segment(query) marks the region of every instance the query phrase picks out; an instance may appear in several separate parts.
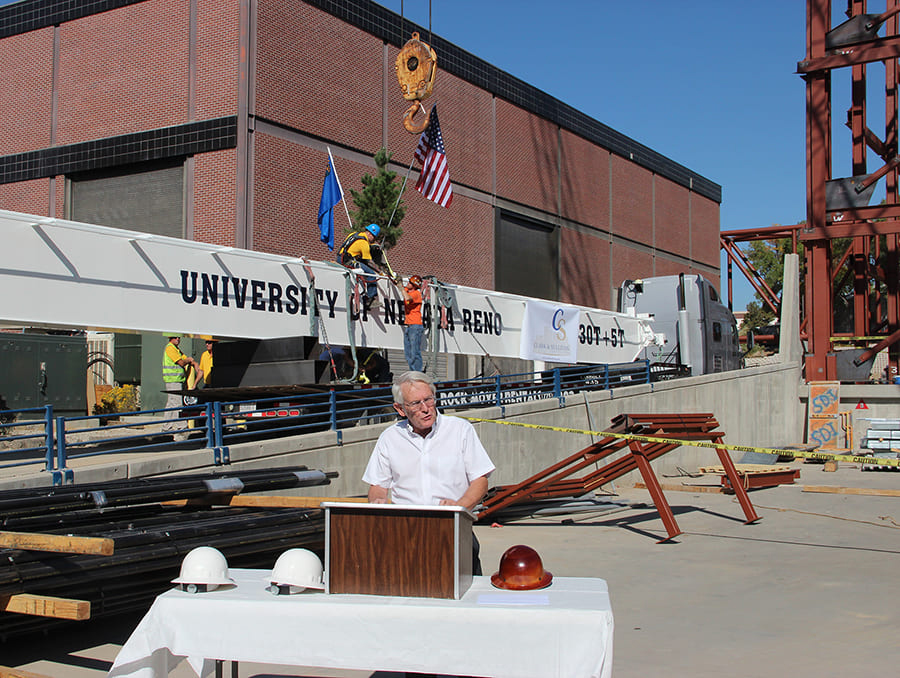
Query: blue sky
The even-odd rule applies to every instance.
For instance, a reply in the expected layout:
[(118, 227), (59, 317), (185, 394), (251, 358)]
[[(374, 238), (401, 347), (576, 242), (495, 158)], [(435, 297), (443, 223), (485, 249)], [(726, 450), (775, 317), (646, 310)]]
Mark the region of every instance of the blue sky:
[[(428, 29), (429, 23), (434, 33), (659, 152), (722, 186), (721, 229), (729, 230), (792, 224), (805, 220), (805, 85), (795, 68), (805, 53), (805, 4), (804, 0), (736, 2), (693, 0), (649, 0), (641, 3), (601, 0), (570, 0), (554, 3), (536, 0), (403, 0), (403, 16)], [(754, 295), (735, 269), (735, 310), (742, 310)], [(402, 0), (378, 0), (380, 4), (400, 14)]]
[[(384, 6), (406, 17), (468, 51), (659, 152), (722, 186), (721, 229), (726, 230), (793, 224), (805, 219), (805, 86), (795, 68), (805, 51), (805, 0), (759, 0), (727, 3), (720, 0), (649, 0), (639, 3), (603, 0), (402, 0), (377, 0)], [(848, 142), (849, 132), (836, 123), (834, 177), (849, 175), (848, 167), (840, 167), (839, 143)], [(752, 298), (752, 289), (735, 273), (735, 310), (742, 310)], [(850, 100), (840, 94), (843, 83), (836, 76), (834, 116), (838, 122)], [(869, 12), (881, 11), (883, 3), (872, 1)], [(834, 3), (836, 17), (844, 4)], [(452, 168), (452, 147), (447, 151)]]

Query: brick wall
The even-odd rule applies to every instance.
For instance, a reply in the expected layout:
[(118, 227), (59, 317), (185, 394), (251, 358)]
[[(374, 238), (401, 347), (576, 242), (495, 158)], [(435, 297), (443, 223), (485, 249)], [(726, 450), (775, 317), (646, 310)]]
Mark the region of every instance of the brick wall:
[(239, 40), (240, 25), (237, 9), (238, 3), (233, 0), (197, 0), (196, 75), (196, 105), (195, 119), (201, 120), (236, 114), (238, 101), (240, 47)]
[(62, 24), (60, 28), (58, 143), (68, 144), (187, 122), (189, 4), (180, 0), (150, 0)]
[(192, 198), (194, 215), (193, 235), (195, 240), (203, 242), (228, 246), (236, 246), (235, 242), (236, 168), (236, 155), (233, 149), (200, 154), (194, 158), (194, 190)]
[(383, 55), (381, 41), (303, 3), (292, 0), (261, 0), (259, 4), (256, 77), (256, 115), (296, 129), (311, 132), (338, 145), (345, 145), (374, 154), (382, 145)]
[[(493, 154), (493, 136), (492, 98), (488, 93), (444, 72), (438, 72), (434, 95), (422, 103), (428, 111), (436, 102), (452, 181), (463, 184), (487, 193), (492, 192)], [(394, 70), (394, 60), (397, 50), (391, 50), (388, 96), (388, 137), (407, 166), (412, 159), (413, 152), (418, 142), (419, 135), (410, 134), (402, 125), (402, 117), (409, 104), (399, 93), (399, 87)]]
[(691, 198), (692, 240), (692, 258), (707, 265), (719, 270), (719, 231), (720, 225), (718, 204), (692, 193)]
[[(617, 243), (613, 243), (610, 255), (610, 264), (612, 271), (612, 279), (616, 285), (627, 279), (635, 279), (657, 275), (654, 268), (654, 258), (650, 253)], [(606, 308), (609, 306), (601, 305)]]
[(557, 127), (552, 124), (502, 100), (497, 100), (496, 108), (497, 170), (497, 193), (499, 197), (529, 205), (553, 214), (557, 213), (557, 193), (559, 173)]
[[(0, 184), (0, 209), (15, 211), (44, 216), (48, 213), (49, 195), (49, 180), (43, 179), (27, 181), (5, 184)], [(60, 214), (50, 216), (61, 216)]]
[(687, 191), (661, 176), (654, 175), (655, 244), (656, 248), (686, 257), (690, 257), (691, 233), (689, 206), (689, 195)]
[(672, 260), (662, 256), (658, 256), (655, 261), (655, 276), (676, 275), (682, 273), (688, 274), (699, 273), (703, 274), (709, 280), (708, 274), (704, 271), (699, 271), (681, 261)]
[(610, 256), (610, 245), (606, 235), (599, 233), (590, 233), (570, 228), (562, 228), (560, 236), (560, 265), (563, 273), (561, 277), (560, 290), (561, 302), (604, 308), (610, 308), (610, 282), (609, 278)]
[(561, 215), (565, 218), (603, 230), (609, 230), (609, 211), (610, 153), (563, 129), (561, 133)]
[[(255, 138), (254, 185), (254, 249), (289, 256), (306, 256), (313, 259), (331, 260), (335, 257), (319, 240), (316, 217), (327, 161), (327, 154), (265, 134), (257, 134)], [(340, 243), (347, 220), (343, 206), (339, 205), (335, 212), (336, 247)], [(335, 160), (337, 173), (342, 178), (351, 172), (350, 164), (340, 159)]]
[(392, 267), (398, 271), (431, 274), (446, 282), (482, 288), (493, 288), (494, 250), (493, 246), (494, 224), (492, 207), (486, 203), (455, 194), (451, 208), (444, 208), (426, 200), (418, 192), (408, 190), (406, 196), (408, 209), (402, 224), (404, 235), (399, 245), (390, 252)]
[[(321, 143), (331, 144), (344, 188), (360, 188), (362, 174), (373, 171), (373, 163), (361, 161), (385, 145), (405, 172), (419, 137), (404, 130), (401, 119), (409, 103), (401, 97), (393, 66), (400, 47), (298, 0), (257, 0), (255, 51), (242, 52), (239, 0), (148, 0), (60, 24), (58, 145), (190, 122), (190, 93), (193, 85), (195, 121), (237, 114), (241, 60), (255, 58), (249, 112), (284, 128), (290, 141), (258, 132), (250, 133), (249, 237), (254, 249), (328, 260), (334, 256), (318, 240), (314, 222), (326, 163)], [(408, 207), (401, 244), (389, 255), (397, 271), (436, 275), (449, 282), (492, 288), (494, 281), (494, 203), (497, 198), (523, 205), (525, 214), (553, 222), (558, 215), (579, 225), (560, 229), (560, 296), (566, 301), (609, 307), (611, 287), (623, 279), (693, 270), (688, 259), (718, 269), (718, 203), (685, 187), (472, 84), (455, 74), (439, 69), (433, 96), (424, 105), (438, 103), (452, 180), (477, 194), (458, 189), (449, 210), (424, 200), (412, 187), (418, 175), (414, 168), (404, 199)], [(9, 132), (0, 137), (0, 155), (43, 149), (50, 145), (53, 27), (0, 39), (0, 55), (12, 81), (0, 94), (0, 121)], [(193, 163), (192, 234), (198, 240), (236, 246), (238, 148), (195, 154)], [(46, 214), (51, 185), (44, 179), (0, 186), (0, 206)], [(64, 216), (64, 177), (55, 181), (56, 216)], [(197, 10), (196, 43), (190, 41), (190, 8)], [(347, 216), (338, 208), (336, 239), (342, 236)], [(631, 241), (609, 245), (609, 232)], [(192, 43), (195, 69), (191, 82)]]
[(0, 156), (48, 146), (51, 142), (51, 107), (53, 28), (47, 28), (20, 35), (16, 35), (0, 40), (0, 61), (3, 65), (3, 85), (0, 89), (0, 111), (3, 131), (0, 135)]
[[(646, 170), (618, 156), (612, 156), (611, 170), (612, 202), (612, 232), (648, 245), (653, 244), (653, 204), (652, 175)], [(643, 272), (640, 276), (645, 276), (649, 273)]]

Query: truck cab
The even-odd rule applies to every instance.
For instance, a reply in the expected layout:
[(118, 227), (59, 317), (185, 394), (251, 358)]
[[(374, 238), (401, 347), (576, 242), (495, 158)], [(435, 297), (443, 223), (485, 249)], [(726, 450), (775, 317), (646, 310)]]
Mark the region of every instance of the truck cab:
[(727, 371), (742, 368), (743, 362), (734, 315), (721, 301), (715, 287), (700, 275), (679, 274), (624, 281), (618, 290), (617, 311), (648, 317), (654, 332), (665, 334), (665, 345), (645, 347), (640, 357), (657, 364), (680, 365), (691, 375), (695, 375)]

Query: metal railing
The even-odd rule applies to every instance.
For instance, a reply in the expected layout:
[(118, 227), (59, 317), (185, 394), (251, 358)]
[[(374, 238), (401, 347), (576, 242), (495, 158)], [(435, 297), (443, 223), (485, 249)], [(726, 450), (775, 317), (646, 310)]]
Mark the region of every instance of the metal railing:
[[(216, 464), (228, 462), (228, 446), (246, 441), (324, 431), (336, 431), (358, 425), (390, 422), (396, 419), (390, 387), (345, 387), (324, 392), (233, 402), (213, 402), (176, 408), (76, 417), (53, 417), (52, 407), (7, 411), (10, 416), (41, 413), (43, 418), (6, 423), (0, 437), (0, 467), (35, 463), (35, 451), (44, 455), (44, 470), (67, 470), (71, 460), (100, 455), (180, 449), (212, 449)], [(627, 364), (563, 367), (539, 372), (440, 382), (436, 384), (438, 405), (443, 410), (470, 409), (480, 407), (506, 407), (510, 404), (555, 398), (562, 408), (566, 398), (584, 391), (607, 390), (620, 386), (650, 383), (660, 377), (647, 360)], [(41, 425), (41, 431), (14, 435), (16, 427)], [(40, 444), (30, 447), (17, 447), (21, 442), (34, 440)], [(15, 453), (16, 460), (3, 464), (3, 455)]]
[[(205, 447), (213, 447), (215, 438), (213, 403), (198, 406), (200, 415), (190, 412), (186, 413), (187, 407), (99, 415), (56, 418), (56, 461), (58, 470), (66, 468), (68, 460), (115, 453), (169, 449), (186, 442), (185, 447), (194, 446), (200, 441)], [(148, 417), (150, 415), (175, 413), (180, 416), (170, 418)], [(81, 425), (92, 420), (98, 420), (99, 425), (95, 427)], [(173, 427), (172, 432), (166, 427)], [(184, 440), (178, 439), (183, 434)]]
[[(44, 470), (52, 470), (54, 443), (53, 416), (52, 405), (42, 407), (0, 411), (0, 468), (16, 467), (32, 464), (43, 455), (44, 463)], [(24, 420), (18, 420), (22, 417), (29, 417)]]

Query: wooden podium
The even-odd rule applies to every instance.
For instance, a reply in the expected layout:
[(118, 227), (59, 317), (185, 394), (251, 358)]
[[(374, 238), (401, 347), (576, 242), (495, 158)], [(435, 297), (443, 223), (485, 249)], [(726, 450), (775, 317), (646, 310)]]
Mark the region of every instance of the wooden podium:
[(326, 531), (325, 538), (325, 567), (326, 593), (363, 594), (394, 596), (460, 599), (472, 583), (472, 525), (476, 517), (463, 507), (329, 502), (324, 502)]

